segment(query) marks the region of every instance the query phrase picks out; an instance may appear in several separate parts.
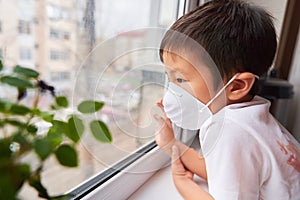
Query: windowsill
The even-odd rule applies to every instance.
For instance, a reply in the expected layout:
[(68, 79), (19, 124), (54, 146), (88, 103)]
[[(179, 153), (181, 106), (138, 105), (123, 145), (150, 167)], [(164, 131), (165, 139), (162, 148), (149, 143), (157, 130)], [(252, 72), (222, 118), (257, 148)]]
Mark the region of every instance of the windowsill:
[[(169, 166), (165, 168), (160, 170), (149, 179), (136, 191), (127, 199), (132, 200), (137, 200), (135, 199), (143, 200), (162, 199), (166, 199), (181, 200), (182, 198), (176, 189), (173, 183), (171, 172), (171, 167)], [(206, 181), (198, 177), (195, 177), (195, 180), (201, 188), (207, 191), (207, 185)]]
[(148, 200), (157, 199), (172, 199), (174, 200), (179, 199), (183, 199), (177, 191), (173, 183), (171, 173), (171, 167), (169, 166), (165, 168), (160, 170), (155, 174), (148, 180), (136, 191), (129, 197), (129, 200), (132, 200), (139, 199), (145, 200), (150, 199)]
[[(182, 199), (173, 182), (170, 163), (166, 167), (162, 168), (159, 170), (154, 174), (142, 185), (134, 192), (132, 194), (128, 199), (130, 200), (134, 200), (136, 199), (141, 200), (164, 199), (172, 199), (176, 200), (178, 199)], [(194, 178), (195, 181), (199, 186), (200, 187), (206, 191), (208, 191), (207, 182), (203, 179), (195, 175)], [(192, 142), (191, 147), (192, 147), (199, 151), (200, 149), (198, 137), (195, 137)], [(187, 135), (191, 135), (190, 131)]]
[[(118, 173), (99, 185), (99, 181), (97, 177), (94, 178), (81, 186), (84, 189), (80, 190), (75, 189), (72, 193), (76, 195), (72, 199), (76, 200), (79, 199), (87, 199), (85, 200), (94, 199), (139, 199), (171, 199), (182, 199), (174, 186), (171, 174), (170, 159), (164, 152), (156, 146), (149, 151), (144, 152), (142, 157), (130, 164), (126, 165), (126, 168), (120, 168), (116, 167)], [(199, 143), (197, 135), (197, 132), (185, 131), (180, 131), (178, 136), (181, 141), (185, 141), (187, 145), (199, 150)], [(207, 188), (205, 181), (196, 177), (195, 180), (203, 189)]]

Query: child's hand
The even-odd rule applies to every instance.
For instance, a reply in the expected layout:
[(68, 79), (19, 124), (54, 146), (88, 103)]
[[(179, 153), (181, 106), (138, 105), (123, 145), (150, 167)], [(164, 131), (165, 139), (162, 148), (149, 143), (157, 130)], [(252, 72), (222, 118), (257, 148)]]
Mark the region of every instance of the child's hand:
[(210, 194), (205, 191), (194, 182), (193, 177), (194, 174), (190, 171), (185, 168), (182, 161), (182, 156), (180, 153), (180, 149), (177, 145), (173, 145), (172, 148), (172, 174), (174, 183), (177, 189), (185, 200), (196, 200), (200, 199), (205, 200), (214, 200), (214, 199)]
[(164, 109), (162, 104), (162, 100), (161, 99), (158, 103), (157, 101), (157, 106), (159, 106), (163, 112), (164, 114), (164, 116), (162, 117), (156, 114), (154, 116), (159, 125), (159, 129), (156, 134), (155, 137), (156, 142), (157, 144), (160, 148), (164, 148), (167, 152), (168, 154), (171, 150), (171, 148), (175, 141), (174, 132), (173, 134), (172, 124), (170, 120), (170, 119), (167, 118), (164, 112)]
[(173, 147), (172, 145), (172, 172), (173, 178), (175, 185), (180, 181), (191, 180), (193, 181), (193, 173), (187, 170), (184, 166), (181, 160), (179, 148), (178, 147), (174, 145)]

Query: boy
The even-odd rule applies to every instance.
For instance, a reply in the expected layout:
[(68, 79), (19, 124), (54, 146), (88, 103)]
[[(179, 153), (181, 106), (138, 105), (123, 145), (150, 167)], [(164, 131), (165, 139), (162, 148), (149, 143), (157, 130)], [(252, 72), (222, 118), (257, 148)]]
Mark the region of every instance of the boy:
[[(163, 100), (157, 104), (165, 113), (165, 117), (154, 116), (162, 127), (156, 137), (156, 141), (159, 147), (164, 149), (173, 157), (172, 173), (175, 186), (185, 199), (219, 199), (223, 200), (240, 199), (268, 199), (273, 200), (300, 199), (300, 173), (286, 163), (288, 155), (282, 154), (276, 143), (279, 142), (285, 145), (291, 143), (299, 148), (299, 143), (285, 130), (278, 123), (269, 112), (270, 103), (266, 100), (255, 95), (255, 84), (258, 77), (266, 73), (273, 61), (277, 46), (276, 36), (271, 17), (267, 12), (260, 8), (238, 0), (215, 0), (207, 3), (182, 17), (173, 24), (162, 40), (160, 53), (161, 59), (166, 67), (166, 72), (169, 79), (169, 86)], [(185, 129), (195, 130), (199, 129), (199, 137), (203, 155), (181, 143), (174, 138), (172, 123)], [(208, 193), (199, 187), (193, 180), (194, 173), (208, 181)]]

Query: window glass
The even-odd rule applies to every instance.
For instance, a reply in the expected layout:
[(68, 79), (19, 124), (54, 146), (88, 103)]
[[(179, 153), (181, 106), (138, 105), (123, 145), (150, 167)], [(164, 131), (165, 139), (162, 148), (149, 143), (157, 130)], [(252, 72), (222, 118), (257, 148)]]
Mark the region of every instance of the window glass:
[[(62, 167), (56, 164), (55, 158), (51, 158), (45, 165), (42, 179), (51, 195), (64, 193), (111, 166), (138, 149), (152, 141), (155, 133), (152, 115), (155, 110), (155, 102), (162, 97), (164, 90), (164, 72), (158, 56), (158, 48), (163, 31), (157, 31), (148, 27), (168, 28), (176, 19), (178, 0), (133, 0), (129, 1), (117, 0), (46, 0), (42, 1), (26, 0), (0, 1), (0, 12), (1, 26), (5, 26), (0, 35), (0, 56), (2, 55), (5, 69), (9, 69), (18, 64), (38, 70), (45, 81), (56, 88), (57, 94), (67, 95), (74, 104), (84, 99), (92, 99), (106, 102), (104, 107), (95, 117), (100, 118), (107, 123), (113, 137), (113, 144), (100, 143), (93, 139), (90, 133), (85, 133), (83, 140), (78, 146), (80, 163), (79, 167), (71, 169)], [(20, 199), (36, 199), (37, 195), (34, 190), (27, 186), (20, 194)], [(49, 94), (41, 99), (41, 106), (46, 107), (52, 100)], [(10, 93), (0, 90), (0, 96)], [(42, 124), (40, 130), (47, 130), (47, 127)]]
[(30, 22), (28, 21), (23, 20), (19, 20), (18, 30), (20, 34), (30, 34), (31, 32), (30, 26)]

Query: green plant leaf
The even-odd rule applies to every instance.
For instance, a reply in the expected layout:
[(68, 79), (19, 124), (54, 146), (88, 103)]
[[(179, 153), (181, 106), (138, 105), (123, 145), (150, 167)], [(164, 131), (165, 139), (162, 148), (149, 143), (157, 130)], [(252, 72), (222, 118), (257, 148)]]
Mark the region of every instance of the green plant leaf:
[(76, 167), (78, 164), (78, 160), (77, 153), (75, 149), (69, 145), (65, 144), (59, 146), (55, 152), (56, 157), (60, 164), (64, 166), (71, 167)]
[(41, 173), (41, 168), (40, 168), (31, 175), (28, 180), (29, 185), (36, 189), (38, 192), (40, 197), (48, 199), (51, 197), (48, 194), (47, 189), (42, 185), (40, 171)]
[[(9, 147), (10, 147), (11, 142), (12, 142), (10, 137), (6, 138), (1, 138), (0, 141), (0, 158), (11, 158), (12, 152), (11, 152)], [(0, 166), (2, 166), (4, 163), (5, 162), (0, 162)]]
[(88, 113), (93, 113), (98, 111), (104, 106), (104, 102), (93, 101), (91, 100), (87, 100), (82, 102), (78, 105), (78, 111), (80, 111), (80, 112), (85, 114)]
[(93, 135), (98, 141), (106, 143), (111, 143), (112, 141), (112, 137), (107, 126), (106, 127), (105, 123), (99, 120), (95, 120), (90, 123), (90, 128)]
[(68, 107), (69, 104), (67, 98), (64, 96), (59, 96), (55, 98), (56, 104), (61, 107)]
[(16, 127), (20, 127), (21, 128), (25, 126), (25, 124), (24, 123), (17, 120), (11, 119), (6, 119), (5, 118), (4, 123), (9, 124)]
[(25, 115), (31, 112), (31, 111), (28, 107), (21, 105), (15, 104), (11, 106), (9, 110), (10, 112), (10, 113), (18, 115)]
[(36, 139), (34, 142), (34, 149), (37, 154), (41, 159), (41, 160), (45, 160), (51, 153), (53, 149), (52, 145), (51, 144), (47, 139), (48, 138), (44, 138), (40, 139)]
[(62, 134), (65, 134), (68, 130), (68, 123), (67, 123), (63, 121), (57, 120), (53, 120), (52, 123), (55, 130), (52, 131)]
[(68, 131), (66, 131), (66, 136), (76, 143), (79, 141), (84, 132), (84, 125), (81, 119), (74, 115), (70, 117), (68, 121)]
[(53, 120), (54, 114), (44, 111), (43, 111), (39, 113), (39, 116), (44, 120), (48, 122), (52, 122)]
[(1, 199), (16, 199), (17, 191), (17, 190), (12, 180), (12, 178), (10, 174), (6, 173), (3, 172), (3, 168), (1, 171), (0, 178), (0, 195)]
[[(51, 127), (48, 132), (47, 135), (47, 139), (51, 144), (54, 149), (56, 147), (62, 142), (63, 138), (61, 133), (58, 133), (58, 132), (55, 128)], [(52, 130), (55, 129), (55, 131)]]
[[(15, 163), (10, 160), (12, 162), (4, 162), (4, 164), (2, 159), (1, 165), (0, 184), (0, 195), (1, 199), (15, 199), (16, 194), (20, 189), (25, 181), (30, 175), (30, 168), (28, 164)], [(9, 196), (13, 198), (8, 198)]]
[(1, 58), (0, 60), (0, 71), (4, 70), (3, 69), (3, 64)]
[(7, 84), (11, 86), (23, 89), (28, 88), (32, 88), (33, 86), (33, 84), (29, 81), (18, 77), (8, 76), (4, 76), (0, 78), (0, 82)]
[(37, 78), (39, 75), (40, 74), (36, 71), (32, 69), (19, 66), (20, 65), (18, 65), (14, 67), (13, 72), (14, 72), (21, 75), (32, 78)]
[(13, 102), (6, 100), (0, 99), (0, 112), (7, 113), (12, 105), (16, 103), (14, 103)]
[(27, 131), (30, 133), (36, 133), (38, 129), (35, 125), (31, 124), (27, 126)]

